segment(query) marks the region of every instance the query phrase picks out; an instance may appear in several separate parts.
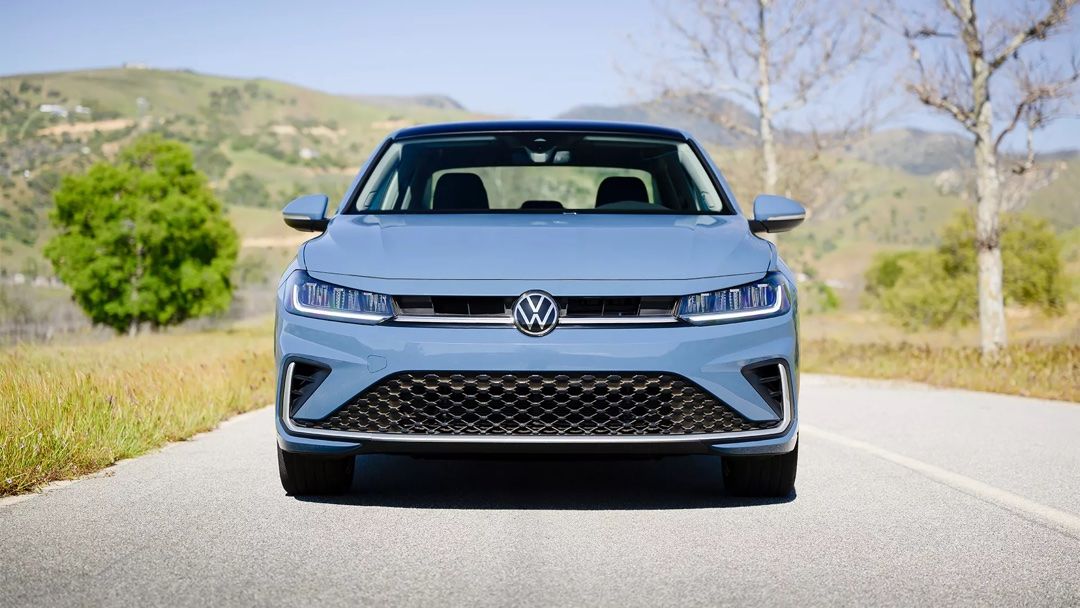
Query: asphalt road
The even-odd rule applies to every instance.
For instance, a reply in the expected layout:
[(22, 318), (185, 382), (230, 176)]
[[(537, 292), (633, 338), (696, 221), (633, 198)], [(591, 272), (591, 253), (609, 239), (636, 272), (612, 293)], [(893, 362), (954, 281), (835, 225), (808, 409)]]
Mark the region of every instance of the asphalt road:
[(270, 409), (235, 418), (218, 430), (42, 494), (0, 504), (0, 605), (292, 605), (643, 606), (668, 605), (1080, 605), (1080, 405), (808, 376), (803, 381), (801, 454), (796, 497), (781, 501), (744, 501), (725, 496), (716, 461), (705, 456), (652, 461), (446, 461), (377, 456), (360, 458), (352, 494), (331, 501), (286, 498), (278, 484)]

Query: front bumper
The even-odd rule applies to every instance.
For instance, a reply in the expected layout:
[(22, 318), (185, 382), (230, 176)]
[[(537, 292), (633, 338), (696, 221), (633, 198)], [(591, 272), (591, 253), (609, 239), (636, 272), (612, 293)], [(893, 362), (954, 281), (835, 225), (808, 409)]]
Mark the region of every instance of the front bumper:
[[(279, 310), (276, 325), (276, 357), (278, 369), (277, 418), (278, 444), (285, 451), (332, 456), (363, 453), (507, 453), (750, 454), (787, 453), (797, 440), (798, 348), (794, 313), (758, 320), (708, 326), (561, 328), (542, 338), (529, 337), (510, 327), (414, 327), (395, 325), (363, 325), (310, 318)], [(307, 428), (292, 422), (324, 419), (357, 394), (399, 372), (447, 371), (473, 372), (666, 372), (686, 377), (750, 421), (782, 420), (775, 428), (750, 433), (620, 436), (419, 435), (333, 432)], [(330, 367), (330, 373), (291, 418), (283, 415), (289, 364), (301, 359)], [(743, 367), (765, 360), (781, 361), (787, 387), (784, 416), (779, 417), (742, 374)]]

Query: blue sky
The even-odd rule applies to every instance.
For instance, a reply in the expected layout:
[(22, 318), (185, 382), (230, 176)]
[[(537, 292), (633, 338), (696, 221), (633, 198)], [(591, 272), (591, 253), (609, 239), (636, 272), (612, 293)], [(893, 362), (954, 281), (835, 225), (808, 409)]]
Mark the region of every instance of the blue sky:
[[(233, 76), (274, 78), (336, 93), (379, 94), (447, 93), (473, 110), (517, 116), (548, 117), (579, 103), (623, 103), (640, 98), (646, 90), (624, 74), (647, 70), (652, 63), (641, 47), (662, 43), (656, 3), (651, 0), (510, 2), (506, 1), (343, 1), (269, 2), (188, 0), (182, 3), (126, 0), (87, 2), (68, 0), (37, 1), (7, 0), (0, 23), (0, 74), (65, 70), (118, 65), (126, 61)], [(1080, 139), (1080, 120), (1067, 120), (1040, 136), (1041, 149), (1076, 147)], [(915, 111), (900, 118), (900, 123), (932, 129), (946, 128), (948, 123)]]

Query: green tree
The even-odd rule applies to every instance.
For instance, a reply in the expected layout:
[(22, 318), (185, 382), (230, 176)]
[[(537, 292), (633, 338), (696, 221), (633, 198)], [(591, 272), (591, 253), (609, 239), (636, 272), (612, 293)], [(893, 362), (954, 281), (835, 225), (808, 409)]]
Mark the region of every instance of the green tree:
[(208, 185), (205, 177), (194, 168), (192, 152), (186, 145), (147, 134), (122, 151), (114, 164), (96, 163), (85, 174), (65, 176), (54, 195), (55, 207), (50, 216), (59, 231), (44, 250), (60, 278), (72, 289), (75, 300), (95, 323), (134, 333), (142, 323), (158, 328), (227, 309), (231, 298), (230, 275), (238, 253), (238, 237)]

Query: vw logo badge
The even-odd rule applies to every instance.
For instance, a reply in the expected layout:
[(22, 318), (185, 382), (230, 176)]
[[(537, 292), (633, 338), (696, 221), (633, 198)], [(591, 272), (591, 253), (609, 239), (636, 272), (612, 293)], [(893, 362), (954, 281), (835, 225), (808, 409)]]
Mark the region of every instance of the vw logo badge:
[(514, 303), (512, 309), (514, 323), (519, 330), (527, 335), (539, 337), (545, 335), (553, 330), (558, 323), (559, 313), (559, 306), (555, 299), (546, 292), (538, 291), (529, 291), (521, 295)]

